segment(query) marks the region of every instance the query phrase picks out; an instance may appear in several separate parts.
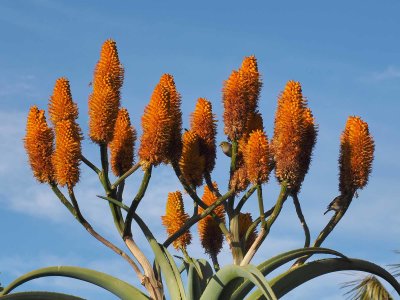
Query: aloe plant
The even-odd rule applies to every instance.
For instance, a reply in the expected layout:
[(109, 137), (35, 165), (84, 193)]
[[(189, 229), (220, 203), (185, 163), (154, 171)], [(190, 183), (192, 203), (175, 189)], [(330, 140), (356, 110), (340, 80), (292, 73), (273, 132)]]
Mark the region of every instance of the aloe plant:
[[(384, 279), (400, 294), (400, 285), (389, 272), (370, 262), (356, 259), (320, 246), (344, 215), (357, 191), (366, 186), (371, 170), (374, 152), (374, 143), (367, 124), (361, 118), (353, 116), (348, 119), (340, 141), (339, 170), (339, 196), (328, 206), (336, 212), (312, 244), (310, 232), (301, 208), (300, 189), (309, 167), (318, 132), (315, 119), (305, 99), (299, 82), (289, 81), (278, 100), (273, 138), (268, 139), (258, 107), (258, 100), (262, 85), (255, 56), (246, 57), (238, 70), (233, 71), (223, 86), (224, 132), (228, 140), (220, 144), (224, 154), (230, 157), (229, 180), (225, 191), (212, 178), (216, 157), (216, 117), (213, 113), (211, 101), (199, 97), (190, 121), (190, 127), (182, 134), (181, 98), (176, 88), (173, 76), (165, 73), (156, 86), (142, 117), (142, 133), (138, 150), (138, 162), (134, 162), (136, 130), (132, 127), (128, 111), (121, 107), (120, 94), (124, 71), (119, 59), (115, 41), (107, 40), (103, 45), (93, 80), (93, 91), (89, 98), (89, 138), (98, 145), (102, 165), (96, 166), (82, 153), (81, 142), (84, 136), (77, 122), (78, 108), (72, 99), (69, 81), (65, 78), (57, 79), (49, 105), (50, 126), (46, 121), (45, 112), (34, 106), (29, 111), (24, 144), (34, 176), (38, 181), (49, 185), (55, 195), (71, 214), (94, 238), (123, 258), (137, 274), (137, 283), (128, 283), (112, 276), (93, 270), (70, 266), (49, 267), (33, 271), (21, 276), (3, 289), (0, 299), (81, 299), (76, 296), (50, 292), (12, 292), (15, 288), (33, 279), (50, 276), (70, 277), (91, 283), (109, 291), (121, 299), (219, 299), (277, 299), (309, 280), (322, 275), (343, 270), (358, 270), (377, 275)], [(158, 241), (136, 210), (146, 196), (152, 173), (159, 164), (165, 164), (173, 169), (185, 192), (193, 201), (193, 214), (189, 215), (184, 208), (182, 191), (171, 191), (166, 197), (166, 213), (161, 218), (168, 235), (164, 241)], [(104, 191), (98, 198), (108, 202), (115, 226), (127, 251), (103, 237), (86, 219), (82, 213), (73, 189), (79, 180), (81, 162), (93, 171)], [(292, 199), (305, 236), (303, 248), (279, 254), (256, 266), (251, 261), (265, 241), (288, 199)], [(280, 193), (269, 210), (265, 210), (262, 185), (269, 181), (273, 170), (280, 186)], [(190, 230), (197, 223), (201, 244), (210, 260), (192, 257), (187, 249), (193, 234)], [(126, 178), (143, 171), (141, 184), (131, 203), (127, 203), (124, 189)], [(131, 232), (132, 221), (136, 223), (143, 233), (154, 256), (153, 262), (140, 250)], [(232, 264), (221, 266), (218, 259), (223, 242), (228, 242), (232, 255)], [(243, 211), (246, 203), (252, 196), (257, 199), (259, 210), (257, 218)], [(333, 257), (306, 262), (313, 254), (325, 254)], [(274, 278), (270, 278), (271, 272), (288, 265), (287, 269)], [(171, 245), (183, 255), (178, 257), (172, 256), (168, 249)], [(144, 285), (146, 293), (137, 288), (135, 284)], [(117, 178), (113, 183), (110, 177), (110, 169)], [(204, 190), (203, 195), (199, 195), (200, 188)], [(66, 187), (65, 194), (60, 187)]]

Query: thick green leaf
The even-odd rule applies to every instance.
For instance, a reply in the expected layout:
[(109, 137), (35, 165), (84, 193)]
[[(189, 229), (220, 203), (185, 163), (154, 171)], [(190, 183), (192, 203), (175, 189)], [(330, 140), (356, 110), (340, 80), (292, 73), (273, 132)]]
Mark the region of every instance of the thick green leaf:
[[(361, 271), (377, 275), (387, 281), (397, 292), (400, 296), (400, 285), (392, 275), (380, 266), (367, 261), (356, 259), (350, 259), (333, 258), (329, 259), (326, 259), (314, 261), (301, 266), (295, 269), (287, 271), (270, 281), (270, 283), (275, 293), (279, 298), (283, 296), (300, 285), (314, 278), (333, 272), (348, 270)], [(265, 299), (259, 291), (255, 291), (248, 299)]]
[(207, 286), (208, 282), (213, 275), (213, 271), (211, 265), (204, 259), (194, 259), (192, 258), (190, 262), (185, 262), (189, 266), (188, 271), (188, 299), (194, 299), (198, 300)]
[(5, 300), (85, 300), (82, 298), (66, 294), (52, 292), (32, 291), (30, 292), (24, 292), (14, 293), (9, 295), (1, 296), (0, 299)]
[(217, 272), (211, 279), (205, 290), (202, 295), (201, 300), (214, 300), (218, 299), (226, 286), (233, 280), (240, 278), (244, 278), (249, 280), (253, 282), (259, 289), (266, 299), (276, 300), (277, 298), (271, 288), (269, 284), (266, 280), (262, 274), (255, 266), (251, 265), (241, 266), (234, 265), (226, 266)]
[[(315, 254), (330, 254), (338, 256), (345, 258), (344, 255), (336, 251), (330, 249), (324, 248), (314, 247), (316, 248), (302, 248), (286, 252), (278, 255), (269, 259), (262, 263), (257, 267), (261, 272), (265, 276), (285, 264), (293, 260), (306, 255)], [(241, 285), (240, 282), (233, 283), (225, 290), (223, 295), (224, 299), (239, 300), (243, 299), (252, 289), (255, 285), (249, 280), (244, 280)]]
[(171, 299), (181, 300), (185, 300), (186, 298), (182, 281), (178, 268), (174, 260), (165, 247), (157, 242), (150, 230), (143, 220), (138, 216), (134, 213), (133, 217), (143, 232), (150, 245), (151, 248), (155, 256), (155, 260), (161, 270), (161, 272), (164, 277)]
[(53, 267), (48, 267), (32, 271), (18, 278), (5, 288), (0, 295), (5, 295), (17, 287), (28, 281), (39, 278), (50, 276), (57, 276), (73, 278), (92, 283), (109, 291), (122, 299), (148, 299), (150, 298), (133, 286), (119, 279), (107, 274), (100, 272), (84, 268), (69, 266), (57, 266)]

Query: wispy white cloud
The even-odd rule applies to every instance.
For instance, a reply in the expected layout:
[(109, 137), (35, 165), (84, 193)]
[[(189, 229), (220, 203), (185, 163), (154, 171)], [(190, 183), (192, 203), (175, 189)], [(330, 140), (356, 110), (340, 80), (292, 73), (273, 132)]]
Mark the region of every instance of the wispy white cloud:
[(363, 81), (372, 82), (379, 82), (387, 80), (397, 79), (400, 78), (400, 68), (396, 66), (392, 65), (391, 65), (389, 66), (388, 66), (384, 69), (379, 71), (375, 71), (370, 73), (366, 75), (361, 78)]
[(34, 97), (38, 95), (36, 80), (35, 76), (28, 74), (24, 75), (12, 76), (4, 77), (0, 77), (0, 97), (15, 96)]

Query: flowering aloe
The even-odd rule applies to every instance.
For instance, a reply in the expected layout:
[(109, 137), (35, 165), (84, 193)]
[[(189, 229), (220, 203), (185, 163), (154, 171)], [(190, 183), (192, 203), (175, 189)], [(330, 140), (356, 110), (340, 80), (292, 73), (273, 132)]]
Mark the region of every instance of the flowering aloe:
[[(309, 169), (313, 150), (317, 136), (317, 125), (299, 82), (289, 81), (278, 99), (272, 142), (268, 140), (258, 102), (262, 84), (256, 58), (252, 56), (246, 57), (238, 70), (233, 71), (223, 85), (223, 118), (226, 141), (220, 144), (226, 154), (221, 161), (231, 160), (227, 169), (227, 184), (217, 184), (210, 176), (216, 165), (216, 133), (217, 125), (211, 102), (199, 97), (190, 120), (190, 128), (182, 134), (181, 97), (177, 90), (173, 76), (169, 74), (162, 75), (152, 94), (141, 119), (142, 131), (138, 148), (138, 163), (134, 164), (136, 131), (131, 124), (128, 110), (121, 107), (120, 91), (124, 72), (119, 59), (115, 41), (108, 40), (104, 43), (94, 72), (93, 91), (89, 98), (89, 137), (99, 146), (101, 166), (97, 166), (82, 154), (81, 129), (77, 123), (78, 107), (73, 101), (68, 79), (64, 78), (57, 79), (48, 107), (52, 128), (47, 125), (45, 111), (32, 106), (28, 114), (24, 144), (34, 177), (40, 182), (48, 184), (60, 201), (80, 224), (97, 240), (125, 260), (136, 274), (138, 283), (144, 286), (144, 292), (133, 285), (106, 274), (84, 268), (59, 266), (40, 269), (27, 273), (5, 287), (1, 294), (6, 299), (77, 299), (76, 297), (59, 293), (37, 292), (9, 293), (18, 286), (33, 279), (48, 276), (61, 276), (74, 278), (92, 283), (106, 289), (121, 299), (236, 299), (277, 299), (309, 280), (333, 271), (358, 270), (370, 272), (383, 278), (400, 294), (400, 284), (384, 269), (367, 261), (349, 258), (336, 251), (319, 247), (344, 215), (357, 191), (365, 187), (368, 181), (374, 155), (374, 142), (367, 123), (358, 117), (349, 117), (341, 137), (339, 163), (339, 194), (329, 206), (335, 213), (313, 243), (299, 200), (300, 188)], [(79, 182), (81, 161), (90, 168), (98, 178), (104, 192), (98, 197), (108, 202), (111, 217), (129, 253), (97, 232), (82, 214), (74, 189)], [(256, 267), (251, 263), (279, 216), (288, 197), (292, 198), (305, 234), (304, 246), (268, 259)], [(138, 208), (145, 199), (152, 173), (160, 163), (173, 169), (184, 191), (171, 192), (164, 196), (166, 210), (161, 219), (167, 233), (163, 242), (151, 232), (152, 222), (146, 223), (141, 217)], [(263, 188), (273, 168), (281, 191), (269, 210), (265, 210)], [(196, 238), (190, 228), (196, 224), (201, 246), (212, 261), (191, 257), (188, 245)], [(142, 181), (134, 197), (127, 196), (124, 190), (126, 180), (137, 171), (142, 171)], [(132, 222), (136, 223), (147, 239), (149, 250), (144, 252), (136, 243), (132, 230)], [(224, 241), (232, 254), (232, 264), (220, 265), (218, 260)], [(249, 201), (254, 201), (258, 206), (258, 212), (244, 213), (243, 208)], [(314, 253), (335, 256), (327, 259), (306, 262)], [(183, 255), (172, 256), (167, 248), (171, 245)], [(284, 265), (295, 260), (295, 265), (281, 272)], [(187, 214), (188, 203), (193, 204), (192, 215)], [(110, 167), (116, 177), (113, 183), (109, 176)], [(205, 191), (202, 196), (197, 195), (200, 189)], [(151, 260), (146, 254), (152, 250)]]

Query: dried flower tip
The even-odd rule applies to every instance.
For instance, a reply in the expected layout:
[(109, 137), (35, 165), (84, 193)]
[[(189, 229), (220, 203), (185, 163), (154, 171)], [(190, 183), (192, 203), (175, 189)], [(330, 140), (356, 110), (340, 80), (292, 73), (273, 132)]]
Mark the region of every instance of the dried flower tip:
[(251, 132), (244, 154), (244, 160), (246, 165), (248, 178), (250, 182), (255, 184), (259, 184), (267, 182), (269, 177), (270, 167), (270, 154), (267, 136), (263, 131), (258, 130)]
[(339, 168), (340, 172), (339, 177), (339, 189), (343, 195), (344, 194), (352, 195), (359, 189), (364, 188), (368, 182), (369, 175), (372, 169), (372, 163), (374, 156), (374, 150), (375, 148), (373, 139), (369, 132), (368, 124), (359, 117), (355, 116), (350, 116), (347, 121), (345, 128), (341, 136), (341, 141), (339, 163)]
[(133, 164), (134, 160), (134, 143), (136, 139), (136, 131), (131, 124), (128, 111), (124, 108), (120, 108), (114, 129), (113, 139), (109, 145), (111, 157), (111, 167), (113, 172), (116, 176), (120, 176), (130, 169)]
[(55, 149), (52, 159), (55, 171), (56, 182), (62, 186), (74, 187), (79, 180), (80, 171), (79, 168), (81, 156), (81, 132), (79, 127), (74, 121), (68, 120), (64, 120), (56, 123), (55, 128), (55, 134), (56, 138)]
[(42, 183), (51, 183), (54, 179), (54, 171), (51, 159), (54, 149), (54, 135), (52, 130), (48, 126), (45, 116), (44, 110), (39, 110), (36, 106), (30, 107), (30, 110), (27, 119), (26, 130), (26, 134), (24, 138), (24, 144), (32, 171), (35, 178)]
[(248, 187), (250, 182), (248, 177), (246, 165), (243, 163), (238, 163), (236, 169), (233, 174), (231, 180), (230, 184), (230, 188), (233, 188), (237, 194), (238, 193), (244, 191)]
[[(182, 194), (178, 191), (172, 193), (168, 193), (166, 208), (166, 215), (161, 217), (163, 226), (166, 228), (168, 236), (171, 236), (182, 227), (189, 218), (188, 214), (185, 214)], [(186, 246), (190, 244), (191, 240), (191, 235), (190, 231), (186, 231), (186, 232), (176, 239), (173, 243), (174, 248), (178, 250), (180, 248), (186, 248)]]
[(247, 240), (245, 240), (247, 231), (252, 224), (253, 222), (252, 217), (250, 213), (240, 213), (239, 216), (239, 240), (243, 243), (245, 243), (245, 248), (244, 246), (246, 252), (251, 246), (255, 240), (257, 236), (257, 232), (255, 228), (252, 230), (248, 236)]
[[(202, 219), (198, 223), (198, 232), (200, 239), (201, 244), (204, 249), (206, 253), (210, 254), (211, 256), (215, 256), (221, 251), (223, 242), (223, 234), (217, 223), (213, 219), (210, 215), (209, 215)], [(205, 204), (209, 206), (213, 204), (217, 199), (213, 192), (209, 190), (208, 186), (205, 186), (203, 195), (202, 200)], [(223, 206), (219, 204), (214, 210), (214, 212), (222, 222), (225, 222), (225, 211)], [(199, 206), (199, 213), (202, 213), (204, 210)], [(214, 188), (217, 188), (217, 184), (213, 182)]]
[(122, 85), (124, 72), (119, 60), (115, 42), (111, 40), (107, 40), (103, 45), (100, 56), (100, 59), (95, 68), (93, 83), (93, 92), (89, 98), (89, 135), (93, 142), (108, 144), (112, 139), (116, 120), (118, 113), (120, 102), (120, 89)]
[(191, 116), (191, 130), (199, 136), (200, 140), (200, 148), (201, 154), (205, 156), (205, 171), (210, 174), (214, 168), (215, 164), (216, 154), (216, 118), (212, 111), (212, 103), (203, 98), (199, 98), (196, 105), (195, 109)]
[(151, 164), (156, 166), (163, 162), (168, 161), (168, 154), (172, 143), (173, 117), (174, 117), (170, 112), (170, 92), (168, 87), (167, 87), (160, 81), (156, 86), (154, 90), (149, 103), (146, 107), (142, 119), (142, 126), (143, 132), (141, 138), (141, 142), (139, 150), (139, 156), (141, 161), (146, 161), (148, 166)]
[(275, 124), (273, 142), (273, 149), (275, 165), (275, 172), (276, 176), (279, 181), (287, 181), (289, 187), (294, 191), (298, 191), (308, 169), (311, 158), (312, 150), (314, 146), (316, 137), (316, 127), (310, 110), (307, 106), (307, 102), (303, 97), (300, 82), (289, 81), (286, 86), (284, 91), (280, 96), (278, 100), (278, 106), (275, 117)]
[(191, 185), (195, 186), (199, 186), (202, 184), (205, 165), (205, 156), (201, 155), (200, 148), (200, 140), (198, 135), (190, 130), (184, 133), (182, 137), (183, 144), (181, 160), (180, 158), (179, 162), (179, 166), (183, 176), (187, 182)]

